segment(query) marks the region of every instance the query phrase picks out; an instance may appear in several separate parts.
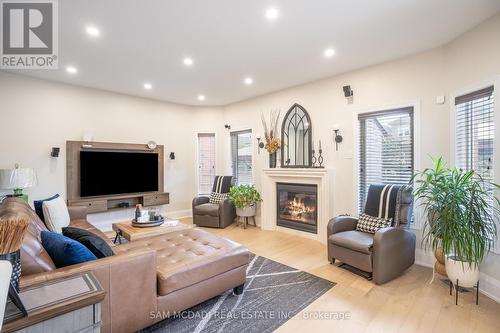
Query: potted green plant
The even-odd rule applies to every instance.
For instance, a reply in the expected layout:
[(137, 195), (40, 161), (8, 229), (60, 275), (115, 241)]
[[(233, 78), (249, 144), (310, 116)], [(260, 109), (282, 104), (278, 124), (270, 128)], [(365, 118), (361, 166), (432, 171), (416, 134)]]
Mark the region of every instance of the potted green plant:
[(473, 170), (463, 171), (457, 168), (448, 168), (440, 157), (434, 163), (434, 167), (415, 174), (413, 178), (414, 188), (414, 196), (418, 203), (424, 210), (424, 216), (428, 217), (424, 223), (423, 238), (426, 247), (430, 245), (435, 251), (441, 248), (446, 257), (445, 269), (449, 278), (454, 284), (458, 280), (460, 286), (467, 287), (475, 286), (479, 278), (479, 266), (492, 247), (497, 237), (496, 222), (500, 214), (498, 207), (499, 202), (492, 191), (500, 187), (487, 180)]
[(260, 194), (256, 189), (254, 185), (240, 185), (231, 187), (229, 195), (229, 199), (233, 202), (236, 208), (236, 212), (238, 216), (243, 217), (248, 217), (256, 215), (256, 207), (257, 203), (262, 201)]

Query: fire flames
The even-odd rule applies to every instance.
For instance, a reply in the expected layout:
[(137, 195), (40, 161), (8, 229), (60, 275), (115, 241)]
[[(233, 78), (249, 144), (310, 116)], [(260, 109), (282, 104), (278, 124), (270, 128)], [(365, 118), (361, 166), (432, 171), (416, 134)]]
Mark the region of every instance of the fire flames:
[(311, 218), (313, 214), (316, 210), (316, 206), (305, 205), (305, 201), (303, 196), (295, 196), (293, 200), (289, 200), (287, 204), (287, 211), (288, 215), (297, 220), (307, 220)]

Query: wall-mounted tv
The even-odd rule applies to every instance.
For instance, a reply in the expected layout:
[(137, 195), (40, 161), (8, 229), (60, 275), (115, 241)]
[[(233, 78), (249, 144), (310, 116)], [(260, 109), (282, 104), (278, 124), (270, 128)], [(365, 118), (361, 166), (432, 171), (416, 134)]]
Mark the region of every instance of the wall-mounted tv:
[(106, 151), (80, 151), (80, 196), (83, 197), (124, 194), (142, 192), (147, 192), (158, 191), (158, 165), (159, 154), (151, 152)]

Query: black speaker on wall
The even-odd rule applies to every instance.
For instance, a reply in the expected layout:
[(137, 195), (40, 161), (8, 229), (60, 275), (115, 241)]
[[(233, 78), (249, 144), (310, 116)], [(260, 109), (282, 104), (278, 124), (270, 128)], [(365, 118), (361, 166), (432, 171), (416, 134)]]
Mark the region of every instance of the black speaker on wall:
[(346, 98), (354, 96), (353, 95), (353, 90), (352, 90), (350, 85), (345, 85), (347, 86), (343, 86), (343, 88), (344, 94)]

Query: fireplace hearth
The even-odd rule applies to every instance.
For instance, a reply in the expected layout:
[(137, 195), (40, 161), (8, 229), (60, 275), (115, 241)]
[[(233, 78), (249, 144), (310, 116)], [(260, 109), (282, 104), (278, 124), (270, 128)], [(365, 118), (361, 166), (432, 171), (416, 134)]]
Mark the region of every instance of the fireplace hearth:
[(318, 198), (317, 185), (309, 184), (276, 183), (277, 189), (277, 225), (279, 226), (317, 234), (317, 210)]

